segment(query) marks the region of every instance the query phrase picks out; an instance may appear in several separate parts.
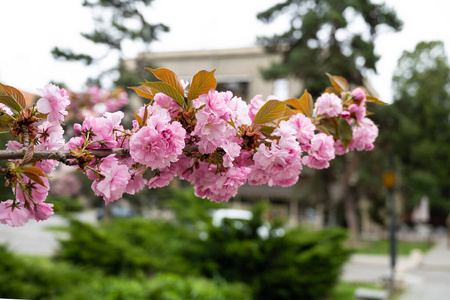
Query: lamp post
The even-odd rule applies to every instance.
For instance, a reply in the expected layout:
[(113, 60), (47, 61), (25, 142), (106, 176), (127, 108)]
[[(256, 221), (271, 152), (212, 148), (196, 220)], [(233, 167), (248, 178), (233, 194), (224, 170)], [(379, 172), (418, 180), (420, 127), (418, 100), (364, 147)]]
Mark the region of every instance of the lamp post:
[(389, 156), (389, 168), (383, 174), (383, 185), (388, 189), (389, 199), (389, 230), (390, 268), (389, 289), (391, 295), (394, 292), (395, 286), (394, 287), (395, 279), (396, 251), (396, 216), (394, 195), (395, 179), (393, 156), (392, 151), (390, 151)]

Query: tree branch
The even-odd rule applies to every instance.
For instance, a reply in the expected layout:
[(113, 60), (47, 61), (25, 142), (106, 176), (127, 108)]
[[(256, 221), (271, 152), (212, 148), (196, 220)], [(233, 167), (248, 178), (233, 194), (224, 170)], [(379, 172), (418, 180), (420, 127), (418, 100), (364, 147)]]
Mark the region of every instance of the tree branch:
[[(35, 150), (33, 157), (37, 159), (45, 160), (48, 159), (60, 161), (64, 161), (75, 157), (71, 155), (69, 150)], [(116, 156), (123, 157), (129, 156), (129, 149), (123, 148), (117, 148), (113, 149), (95, 149), (85, 150), (91, 152), (94, 156), (99, 158), (109, 156), (107, 155), (115, 154)], [(15, 159), (23, 159), (27, 148), (23, 148), (18, 150), (0, 150), (0, 160)]]

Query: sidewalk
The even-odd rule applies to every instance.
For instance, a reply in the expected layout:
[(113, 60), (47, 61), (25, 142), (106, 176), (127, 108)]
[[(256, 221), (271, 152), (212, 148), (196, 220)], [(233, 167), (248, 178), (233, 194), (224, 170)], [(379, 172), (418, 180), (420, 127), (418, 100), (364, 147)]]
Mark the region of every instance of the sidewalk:
[[(6, 225), (0, 224), (0, 244), (4, 244), (11, 250), (16, 253), (21, 254), (43, 256), (49, 256), (53, 255), (59, 245), (58, 239), (65, 238), (66, 236), (65, 232), (47, 230), (46, 227), (59, 226), (63, 226), (67, 225), (67, 220), (57, 215), (55, 215), (45, 221), (39, 222), (31, 220), (24, 227), (11, 227)], [(80, 213), (74, 214), (77, 219), (89, 222), (96, 222), (96, 211), (89, 211)]]
[(398, 300), (446, 300), (450, 299), (450, 250), (447, 246), (447, 242), (444, 235), (437, 240), (435, 247), (428, 252), (417, 269), (410, 272), (407, 275), (416, 279), (416, 282), (410, 282), (408, 288)]
[[(436, 240), (436, 244), (430, 251), (423, 255), (419, 252), (413, 252), (408, 256), (401, 256), (397, 257), (396, 272), (397, 278), (402, 281), (406, 289), (398, 300), (450, 300), (450, 250), (447, 246), (446, 235), (441, 235)], [(389, 266), (390, 262), (388, 255), (366, 255), (356, 254), (345, 264), (341, 278), (345, 281), (356, 282), (382, 283), (382, 279), (390, 275), (390, 270)]]

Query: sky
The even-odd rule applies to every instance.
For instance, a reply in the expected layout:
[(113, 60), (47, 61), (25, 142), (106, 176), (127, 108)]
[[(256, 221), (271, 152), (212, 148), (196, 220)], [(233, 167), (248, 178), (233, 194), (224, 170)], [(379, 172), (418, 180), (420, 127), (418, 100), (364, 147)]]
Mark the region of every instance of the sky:
[[(63, 62), (55, 60), (49, 51), (55, 46), (100, 56), (104, 53), (102, 48), (96, 47), (80, 35), (81, 32), (90, 32), (93, 27), (92, 15), (89, 9), (82, 7), (82, 0), (13, 0), (1, 2), (2, 14), (0, 18), (1, 38), (0, 57), (0, 82), (33, 93), (50, 81), (65, 82), (72, 90), (80, 91), (87, 77), (99, 74), (98, 68), (85, 66), (80, 63)], [(229, 0), (225, 1), (213, 0), (154, 0), (153, 5), (144, 11), (151, 23), (162, 22), (170, 27), (170, 32), (162, 34), (159, 41), (151, 44), (148, 51), (169, 51), (232, 48), (254, 46), (257, 36), (266, 35), (282, 31), (287, 25), (286, 19), (280, 19), (275, 24), (266, 25), (256, 19), (256, 14), (268, 8), (281, 0)], [(392, 102), (391, 81), (393, 72), (403, 51), (412, 51), (417, 43), (421, 41), (442, 40), (449, 52), (450, 47), (449, 18), (450, 1), (440, 0), (386, 0), (386, 5), (396, 11), (398, 16), (404, 23), (403, 29), (400, 33), (384, 32), (377, 37), (375, 52), (382, 56), (377, 65), (378, 74), (368, 74), (370, 82), (378, 93), (381, 101)], [(138, 53), (147, 50), (144, 46), (127, 45), (125, 49), (126, 58), (134, 58)]]

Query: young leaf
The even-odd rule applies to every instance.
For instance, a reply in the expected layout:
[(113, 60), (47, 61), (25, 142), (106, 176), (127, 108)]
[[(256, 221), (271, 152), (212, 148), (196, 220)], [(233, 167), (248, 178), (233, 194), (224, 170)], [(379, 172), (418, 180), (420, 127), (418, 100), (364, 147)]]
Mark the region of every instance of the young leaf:
[(190, 101), (197, 98), (202, 94), (208, 93), (210, 89), (215, 89), (217, 85), (216, 78), (215, 80), (214, 74), (215, 70), (214, 70), (210, 72), (203, 70), (195, 74), (190, 85), (190, 87), (188, 95), (188, 101)]
[(327, 73), (326, 73), (332, 84), (336, 89), (339, 92), (345, 92), (349, 90), (349, 87), (347, 82), (345, 78), (338, 76), (334, 76)]
[(325, 118), (327, 119), (322, 119), (320, 122), (321, 127), (325, 128), (328, 133), (337, 139), (338, 137), (338, 123), (336, 119), (334, 118)]
[(351, 142), (353, 137), (352, 130), (351, 126), (349, 124), (345, 119), (341, 118), (339, 121), (338, 132), (338, 136), (339, 138), (342, 142), (345, 147), (347, 147), (350, 143)]
[(41, 177), (45, 177), (45, 175), (42, 170), (36, 167), (27, 167), (22, 169), (24, 175), (28, 177), (31, 180), (45, 187), (45, 185)]
[(388, 103), (384, 102), (373, 96), (366, 96), (367, 101), (370, 102), (375, 102), (373, 103), (384, 105)]
[[(127, 88), (134, 89), (137, 94), (141, 97), (152, 100), (157, 92), (151, 88), (147, 86), (141, 85), (142, 86), (133, 87), (129, 87)], [(151, 100), (150, 104), (152, 102)]]
[(333, 87), (327, 87), (325, 91), (324, 92), (324, 93), (328, 93), (338, 95), (336, 96), (341, 97), (341, 95), (337, 89)]
[(150, 68), (145, 68), (148, 70), (153, 73), (154, 76), (158, 79), (164, 82), (165, 82), (176, 89), (181, 95), (184, 95), (184, 90), (179, 78), (178, 77), (174, 72), (168, 69), (164, 68), (159, 68), (155, 70)]
[(9, 124), (10, 124), (12, 119), (9, 115), (5, 114), (4, 115), (0, 115), (0, 131), (5, 131), (9, 129)]
[(1, 95), (0, 98), (0, 103), (2, 103), (4, 104), (10, 108), (17, 112), (19, 112), (23, 109), (22, 108), (18, 102), (13, 98), (9, 96), (5, 95)]
[(184, 108), (184, 98), (175, 88), (168, 84), (164, 82), (144, 82), (143, 85), (150, 88), (153, 91), (162, 93), (168, 96), (174, 100), (180, 107)]
[(256, 125), (260, 125), (272, 122), (282, 117), (283, 117), (285, 110), (286, 103), (278, 100), (269, 100), (261, 107), (255, 116), (254, 122)]
[(276, 128), (277, 127), (271, 126), (261, 126), (259, 130), (262, 133), (267, 136), (270, 136)]
[(141, 117), (135, 112), (134, 111), (134, 115), (138, 123), (139, 127), (140, 128), (144, 126), (143, 123), (143, 121)]
[(4, 85), (0, 83), (0, 85), (5, 93), (17, 102), (20, 108), (18, 111), (16, 108), (9, 106), (14, 109), (18, 112), (22, 110), (22, 109), (26, 107), (26, 101), (24, 96), (20, 91), (13, 87), (12, 86)]
[(298, 110), (305, 115), (311, 118), (313, 114), (314, 105), (312, 96), (310, 95), (306, 89), (305, 90), (302, 96), (298, 99), (290, 99), (288, 100), (288, 104), (289, 104)]

